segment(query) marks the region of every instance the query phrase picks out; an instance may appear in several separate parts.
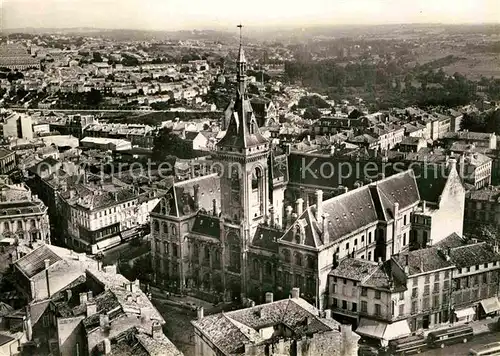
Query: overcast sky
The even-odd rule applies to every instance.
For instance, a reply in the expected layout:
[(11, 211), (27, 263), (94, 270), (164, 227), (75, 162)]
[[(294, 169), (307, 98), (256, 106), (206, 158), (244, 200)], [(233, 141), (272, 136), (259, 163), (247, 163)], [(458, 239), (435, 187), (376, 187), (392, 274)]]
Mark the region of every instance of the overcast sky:
[(230, 0), (35, 0), (0, 0), (0, 25), (5, 28), (39, 27), (62, 28), (81, 27), (146, 29), (157, 30), (231, 28), (240, 21), (248, 26), (259, 27), (266, 25), (283, 25), (368, 24), (399, 23), (480, 23), (500, 21), (500, 0)]

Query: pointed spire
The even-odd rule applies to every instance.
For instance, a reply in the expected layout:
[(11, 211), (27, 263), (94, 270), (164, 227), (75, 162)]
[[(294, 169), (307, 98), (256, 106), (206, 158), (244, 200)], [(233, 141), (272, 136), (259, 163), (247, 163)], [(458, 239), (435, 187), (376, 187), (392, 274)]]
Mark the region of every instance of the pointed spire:
[(237, 66), (237, 85), (236, 96), (234, 100), (227, 109), (227, 115), (230, 119), (225, 136), (218, 142), (217, 146), (220, 147), (228, 146), (242, 148), (246, 148), (250, 146), (258, 146), (267, 143), (267, 140), (261, 135), (257, 125), (250, 101), (247, 95), (246, 86), (246, 60), (242, 44), (242, 29), (243, 25), (237, 25), (240, 31), (240, 42)]
[[(244, 25), (240, 24), (236, 26), (239, 28), (240, 34), (240, 40), (238, 57), (237, 64), (238, 82), (242, 83), (245, 79), (246, 71), (246, 60), (242, 43), (242, 30), (243, 26)], [(245, 88), (241, 85), (240, 86), (240, 90), (243, 94), (243, 92)]]
[(240, 36), (239, 52), (238, 57), (238, 63), (246, 63), (246, 60), (243, 48), (242, 41), (242, 30), (243, 26), (240, 22), (240, 24), (236, 26), (239, 28)]

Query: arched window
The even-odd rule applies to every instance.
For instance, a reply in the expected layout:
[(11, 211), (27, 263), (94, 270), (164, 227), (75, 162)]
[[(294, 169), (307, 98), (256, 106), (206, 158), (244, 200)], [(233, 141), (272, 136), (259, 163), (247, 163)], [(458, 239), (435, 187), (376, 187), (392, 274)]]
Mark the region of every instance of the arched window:
[(267, 262), (265, 263), (264, 272), (266, 276), (270, 276), (272, 273), (272, 266), (270, 262)]
[(256, 190), (259, 189), (260, 184), (262, 177), (262, 172), (260, 168), (258, 167), (256, 167), (253, 172), (252, 175), (252, 190)]
[(177, 236), (177, 230), (175, 225), (173, 224), (171, 224), (171, 234), (175, 236), (176, 234)]
[(163, 222), (162, 225), (163, 233), (168, 235), (168, 224), (165, 222)]
[(17, 231), (21, 231), (23, 230), (23, 226), (22, 221), (17, 221)]
[(255, 123), (256, 122), (252, 121), (250, 123), (250, 134), (255, 134)]
[(295, 264), (298, 266), (302, 266), (302, 255), (299, 253), (295, 253)]
[(195, 242), (192, 246), (193, 247), (192, 250), (192, 256), (193, 260), (197, 263), (198, 262), (199, 254), (198, 250), (198, 246)]
[(307, 268), (311, 269), (315, 269), (315, 260), (314, 256), (309, 255), (308, 257), (307, 255)]
[(206, 262), (209, 263), (210, 259), (210, 248), (207, 246), (205, 246), (204, 251), (204, 257)]
[(4, 222), (4, 232), (9, 232), (10, 230), (10, 226), (9, 222)]
[(289, 263), (291, 258), (290, 253), (290, 251), (286, 249), (283, 252), (285, 262)]
[(155, 232), (159, 232), (159, 222), (156, 220), (154, 220), (153, 223), (153, 228)]
[[(254, 273), (258, 273), (259, 271), (259, 263), (258, 259), (254, 259), (253, 262), (253, 271)], [(259, 276), (257, 275), (254, 276), (257, 280)]]

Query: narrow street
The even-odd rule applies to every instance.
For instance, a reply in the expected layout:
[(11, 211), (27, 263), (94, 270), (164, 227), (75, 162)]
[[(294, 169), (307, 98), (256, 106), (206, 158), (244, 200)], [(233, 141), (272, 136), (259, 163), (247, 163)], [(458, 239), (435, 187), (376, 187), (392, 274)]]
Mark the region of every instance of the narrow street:
[(468, 355), (470, 348), (474, 346), (478, 346), (493, 342), (500, 340), (500, 332), (495, 332), (476, 336), (473, 340), (465, 344), (462, 343), (448, 346), (442, 349), (432, 349), (421, 353), (420, 355), (425, 356), (464, 356)]
[(118, 259), (119, 259), (121, 254), (132, 255), (134, 255), (134, 252), (138, 252), (145, 249), (145, 246), (149, 244), (149, 240), (143, 239), (140, 245), (134, 245), (129, 241), (109, 249), (103, 252), (103, 265), (111, 265), (117, 263)]

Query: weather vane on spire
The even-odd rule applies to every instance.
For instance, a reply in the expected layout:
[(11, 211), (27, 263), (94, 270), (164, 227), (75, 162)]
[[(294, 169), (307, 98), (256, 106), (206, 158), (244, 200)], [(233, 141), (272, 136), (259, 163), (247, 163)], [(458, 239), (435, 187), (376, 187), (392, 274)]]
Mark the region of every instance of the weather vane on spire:
[(240, 45), (242, 42), (242, 30), (243, 26), (240, 22), (240, 24), (236, 26), (239, 28), (240, 36)]

